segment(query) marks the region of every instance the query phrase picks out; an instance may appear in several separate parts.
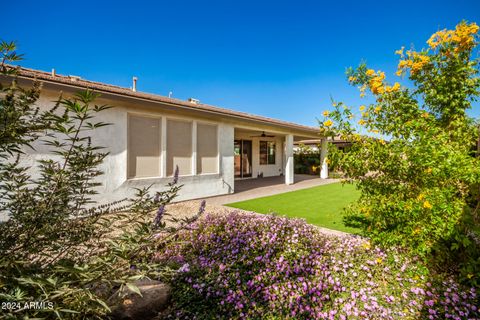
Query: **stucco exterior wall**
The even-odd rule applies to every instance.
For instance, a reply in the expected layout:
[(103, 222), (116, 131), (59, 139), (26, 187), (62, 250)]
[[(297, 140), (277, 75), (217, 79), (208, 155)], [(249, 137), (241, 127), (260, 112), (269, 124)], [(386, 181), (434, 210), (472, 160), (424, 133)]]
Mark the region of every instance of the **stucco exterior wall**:
[[(179, 114), (159, 108), (152, 108), (140, 104), (136, 105), (131, 103), (121, 102), (104, 99), (100, 99), (95, 103), (115, 106), (97, 114), (94, 120), (112, 124), (99, 128), (91, 132), (93, 144), (105, 147), (109, 154), (99, 168), (105, 173), (97, 179), (102, 184), (96, 189), (99, 194), (95, 196), (95, 200), (104, 203), (131, 197), (135, 194), (135, 189), (152, 185), (151, 190), (156, 191), (164, 190), (167, 183), (171, 181), (172, 177), (159, 177), (127, 179), (127, 156), (128, 134), (127, 130), (128, 114), (133, 113), (137, 115), (152, 115), (164, 118), (184, 119), (190, 121), (201, 121), (215, 124), (218, 128), (218, 173), (180, 176), (179, 181), (183, 186), (175, 201), (178, 201), (224, 194), (233, 193), (234, 181), (234, 165), (233, 151), (234, 129), (232, 124), (206, 118), (201, 119), (183, 114)], [(36, 142), (33, 149), (26, 149), (26, 154), (22, 163), (31, 167), (30, 173), (36, 175), (35, 165), (38, 159), (55, 158), (49, 148), (40, 142)], [(43, 90), (37, 105), (42, 109), (50, 108), (58, 97), (58, 92), (51, 92)]]
[[(203, 104), (194, 103), (141, 92), (133, 92), (127, 89), (65, 76), (53, 75), (45, 72), (23, 69), (17, 80), (20, 87), (27, 88), (32, 86), (33, 79), (39, 79), (42, 84), (42, 93), (36, 104), (40, 109), (44, 110), (53, 106), (62, 92), (64, 99), (76, 92), (89, 88), (101, 93), (101, 97), (94, 102), (99, 105), (106, 104), (115, 107), (97, 114), (95, 120), (112, 124), (90, 132), (93, 144), (105, 147), (109, 154), (99, 168), (105, 173), (96, 179), (102, 184), (95, 190), (99, 193), (93, 197), (99, 204), (132, 197), (135, 193), (134, 189), (152, 185), (151, 191), (161, 191), (172, 178), (167, 176), (167, 141), (165, 131), (167, 127), (167, 119), (176, 119), (192, 122), (192, 159), (190, 175), (180, 176), (179, 183), (184, 185), (176, 201), (220, 195), (234, 192), (234, 139), (252, 140), (252, 175), (255, 179), (260, 172), (265, 176), (277, 176), (283, 174), (288, 182), (286, 172), (293, 172), (292, 166), (285, 169), (287, 162), (284, 151), (292, 146), (293, 140), (318, 139), (317, 130), (310, 127)], [(129, 114), (143, 115), (161, 119), (160, 156), (161, 162), (159, 168), (153, 163), (154, 170), (144, 170), (137, 176), (160, 172), (160, 177), (128, 179), (137, 174), (136, 170), (128, 176), (128, 124)], [(214, 124), (217, 128), (218, 152), (218, 164), (212, 163), (212, 151), (198, 153), (204, 157), (205, 172), (210, 172), (218, 166), (218, 173), (196, 174), (199, 164), (196, 160), (197, 148), (196, 134), (199, 123)], [(22, 165), (31, 168), (30, 173), (34, 179), (39, 175), (36, 165), (40, 159), (54, 159), (59, 157), (52, 154), (52, 150), (44, 144), (38, 142), (33, 144), (34, 149), (25, 149), (25, 154), (22, 158)], [(259, 141), (276, 141), (276, 155), (275, 164), (260, 165)], [(141, 151), (134, 157), (136, 166), (138, 160), (147, 158), (147, 164), (156, 161), (147, 157), (158, 157), (158, 150), (152, 150), (151, 154)], [(263, 130), (274, 138), (250, 138), (251, 135), (259, 135)], [(0, 76), (0, 83), (10, 83), (10, 77)], [(290, 137), (288, 147), (285, 142), (285, 137)], [(139, 149), (144, 150), (149, 146), (141, 145)]]

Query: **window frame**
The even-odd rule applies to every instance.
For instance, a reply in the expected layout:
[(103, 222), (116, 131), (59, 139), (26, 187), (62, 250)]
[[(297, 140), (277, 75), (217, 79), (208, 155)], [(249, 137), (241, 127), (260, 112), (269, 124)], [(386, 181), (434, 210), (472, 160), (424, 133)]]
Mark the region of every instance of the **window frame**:
[[(162, 169), (163, 158), (162, 147), (163, 115), (158, 115), (143, 113), (127, 112), (127, 121), (126, 142), (127, 146), (126, 155), (126, 174), (127, 180), (138, 180), (147, 179), (162, 178), (163, 174)], [(131, 128), (130, 121), (131, 117), (144, 118), (154, 119), (158, 120), (160, 124), (159, 131), (159, 163), (159, 174), (157, 175), (141, 177), (133, 176), (129, 176), (130, 166), (130, 136)]]
[[(277, 145), (276, 141), (266, 140), (260, 140), (259, 143), (259, 164), (262, 165), (275, 165), (276, 163), (276, 157), (277, 151), (276, 149)], [(262, 144), (266, 144), (265, 153), (266, 151), (265, 157), (266, 155), (266, 163), (262, 163)], [(272, 146), (273, 144), (273, 162), (270, 162), (270, 156), (269, 152), (271, 144)]]
[[(125, 155), (126, 159), (125, 176), (127, 181), (155, 179), (166, 179), (172, 177), (167, 175), (167, 170), (168, 152), (167, 148), (168, 140), (168, 120), (188, 122), (192, 125), (192, 133), (191, 137), (192, 153), (191, 173), (187, 174), (180, 174), (180, 176), (187, 177), (199, 176), (218, 175), (222, 172), (221, 153), (220, 130), (221, 123), (207, 120), (197, 120), (191, 117), (177, 116), (178, 115), (161, 114), (145, 111), (126, 111), (126, 130), (125, 134), (126, 144), (126, 151)], [(130, 120), (129, 122), (130, 117), (139, 117), (156, 119), (160, 122), (159, 143), (159, 151), (160, 149), (159, 162), (160, 168), (159, 175), (144, 177), (129, 176), (130, 156)], [(199, 124), (210, 125), (216, 127), (216, 133), (217, 139), (216, 143), (217, 153), (216, 159), (217, 171), (216, 173), (198, 173), (196, 166), (198, 157), (197, 148), (198, 134), (197, 129)]]
[[(191, 142), (191, 157), (190, 162), (191, 169), (189, 174), (179, 174), (180, 177), (196, 176), (196, 167), (194, 171), (194, 163), (196, 163), (196, 134), (197, 136), (196, 129), (194, 130), (196, 120), (190, 118), (186, 118), (171, 116), (165, 116), (165, 122), (166, 126), (165, 131), (166, 135), (165, 140), (165, 157), (164, 161), (165, 165), (165, 172), (163, 173), (163, 177), (170, 178), (174, 176), (175, 169), (173, 169), (172, 175), (169, 175), (168, 170), (168, 124), (169, 120), (171, 121), (184, 122), (191, 124), (191, 136), (190, 134), (191, 139), (190, 144)], [(195, 131), (195, 139), (194, 137), (194, 133)]]
[(199, 173), (198, 171), (198, 167), (196, 164), (196, 175), (201, 176), (213, 175), (217, 175), (221, 173), (220, 166), (220, 128), (219, 123), (200, 120), (195, 120), (197, 129), (195, 139), (195, 161), (198, 165), (198, 125), (205, 125), (214, 126), (216, 129), (216, 148), (217, 152), (216, 159), (217, 171), (213, 173)]

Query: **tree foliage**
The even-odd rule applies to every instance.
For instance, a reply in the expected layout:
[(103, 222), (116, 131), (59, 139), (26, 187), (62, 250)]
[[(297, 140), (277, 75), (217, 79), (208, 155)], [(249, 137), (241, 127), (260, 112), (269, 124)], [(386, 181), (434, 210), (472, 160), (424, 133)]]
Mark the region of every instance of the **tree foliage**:
[[(88, 90), (69, 97), (60, 97), (51, 109), (41, 110), (35, 106), (40, 94), (40, 84), (35, 81), (30, 89), (20, 88), (17, 83), (17, 69), (5, 63), (19, 60), (14, 43), (0, 43), (0, 51), (3, 56), (0, 72), (4, 79), (14, 79), (0, 89), (0, 214), (8, 219), (0, 223), (0, 301), (10, 303), (11, 308), (3, 309), (0, 318), (105, 318), (111, 310), (106, 301), (115, 290), (125, 287), (136, 292), (134, 281), (144, 277), (161, 278), (171, 273), (170, 269), (151, 261), (151, 257), (162, 239), (169, 239), (159, 235), (164, 233), (170, 235), (196, 219), (198, 215), (179, 223), (178, 227), (167, 228), (164, 221), (165, 205), (174, 199), (181, 187), (178, 183), (178, 170), (173, 182), (168, 185), (166, 190), (152, 195), (148, 188), (138, 190), (135, 198), (100, 205), (91, 199), (100, 183), (99, 177), (103, 174), (98, 168), (108, 154), (106, 149), (96, 145), (91, 138), (91, 132), (109, 124), (94, 120), (97, 113), (105, 111), (109, 106), (94, 104), (98, 94)], [(36, 162), (32, 168), (23, 161), (26, 149), (42, 144), (49, 148), (52, 156)], [(43, 304), (48, 307), (36, 309), (27, 307), (30, 302)], [(158, 209), (155, 218), (148, 213)]]
[(461, 22), (452, 30), (442, 30), (437, 32), (427, 41), (428, 47), (420, 51), (400, 49), (396, 52), (400, 58), (396, 75), (409, 80), (406, 87), (398, 82), (388, 83), (384, 72), (369, 69), (364, 62), (357, 68), (347, 70), (348, 81), (359, 88), (361, 97), (372, 96), (373, 103), (360, 106), (358, 113), (343, 103), (334, 103), (334, 111), (324, 113), (325, 118), (320, 124), (323, 134), (333, 136), (339, 134), (342, 138), (355, 142), (348, 153), (339, 152), (332, 146), (329, 160), (343, 172), (349, 181), (356, 184), (362, 193), (359, 202), (348, 209), (348, 222), (362, 227), (372, 239), (384, 244), (400, 244), (426, 257), (434, 257), (438, 266), (460, 266), (465, 280), (476, 281), (475, 276), (480, 274), (480, 216), (480, 164), (476, 145), (479, 137), (479, 125), (466, 112), (478, 98), (480, 85), (478, 60), (473, 58), (478, 41), (478, 26), (474, 23)]

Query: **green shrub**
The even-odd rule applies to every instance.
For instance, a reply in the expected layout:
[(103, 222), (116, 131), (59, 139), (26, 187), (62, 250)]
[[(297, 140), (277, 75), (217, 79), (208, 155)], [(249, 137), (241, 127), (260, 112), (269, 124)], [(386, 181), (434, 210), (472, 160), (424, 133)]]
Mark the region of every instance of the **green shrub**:
[[(155, 235), (160, 232), (175, 232), (176, 228), (167, 229), (162, 219), (165, 213), (165, 205), (175, 197), (180, 187), (177, 183), (179, 170), (165, 192), (157, 192), (154, 197), (147, 189), (138, 189), (135, 199), (126, 199), (108, 204), (98, 205), (91, 198), (99, 184), (97, 178), (103, 174), (98, 168), (108, 153), (105, 149), (95, 145), (90, 138), (90, 132), (108, 124), (95, 121), (95, 114), (106, 110), (109, 106), (99, 106), (94, 103), (98, 95), (90, 91), (79, 92), (72, 98), (59, 98), (55, 106), (49, 110), (41, 111), (34, 106), (40, 94), (40, 85), (36, 81), (31, 89), (21, 89), (16, 82), (16, 69), (4, 63), (18, 60), (14, 43), (1, 43), (0, 51), (3, 56), (0, 72), (15, 79), (8, 86), (0, 87), (0, 213), (9, 219), (0, 223), (0, 301), (11, 307), (0, 311), (0, 319), (7, 318), (106, 318), (111, 310), (105, 301), (116, 290), (125, 287), (135, 292), (139, 291), (132, 282), (143, 277), (153, 277), (159, 279), (170, 274), (170, 269), (151, 262)], [(22, 165), (23, 150), (32, 146), (34, 142), (47, 144), (57, 157), (37, 161), (34, 177), (29, 168)], [(28, 307), (30, 303), (36, 303), (45, 307), (35, 309)], [(154, 221), (149, 213), (158, 208)], [(196, 218), (180, 223), (191, 222)]]
[(301, 144), (295, 152), (294, 154), (295, 172), (297, 174), (319, 174), (320, 170), (320, 149), (314, 150), (312, 147)]
[(347, 153), (342, 153), (332, 146), (330, 160), (351, 182), (355, 182), (362, 193), (359, 201), (348, 210), (348, 221), (352, 224), (359, 226), (375, 241), (386, 245), (400, 244), (425, 257), (432, 258), (432, 265), (446, 268), (460, 268), (465, 280), (477, 283), (480, 272), (480, 219), (478, 211), (479, 206), (480, 166), (476, 144), (479, 138), (479, 125), (465, 113), (478, 97), (480, 85), (478, 61), (471, 58), (478, 42), (478, 25), (462, 22), (453, 30), (443, 30), (434, 34), (428, 42), (429, 48), (417, 52), (412, 49), (404, 53), (403, 48), (397, 52), (401, 57), (397, 75), (408, 77), (414, 87), (409, 88), (401, 86), (398, 82), (388, 85), (383, 72), (368, 69), (364, 63), (355, 70), (349, 69), (348, 74), (350, 83), (359, 87), (363, 97), (369, 91), (372, 95), (373, 104), (359, 106), (360, 115), (342, 103), (334, 103), (334, 111), (326, 114), (326, 118), (321, 124), (321, 129), (325, 135), (340, 135), (343, 139), (355, 142)]

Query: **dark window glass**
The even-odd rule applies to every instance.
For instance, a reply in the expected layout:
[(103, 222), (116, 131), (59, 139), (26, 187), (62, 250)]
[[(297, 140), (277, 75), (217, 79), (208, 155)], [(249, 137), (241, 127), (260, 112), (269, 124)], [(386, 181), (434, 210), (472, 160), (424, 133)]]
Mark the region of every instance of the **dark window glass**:
[(267, 141), (260, 141), (260, 153), (259, 151), (260, 157), (260, 164), (262, 165), (271, 164), (275, 164), (276, 153), (275, 142)]

